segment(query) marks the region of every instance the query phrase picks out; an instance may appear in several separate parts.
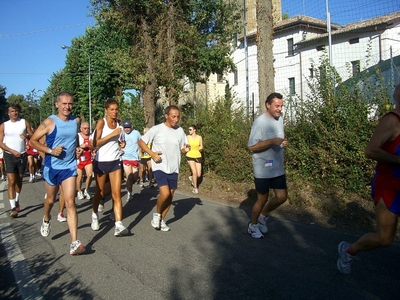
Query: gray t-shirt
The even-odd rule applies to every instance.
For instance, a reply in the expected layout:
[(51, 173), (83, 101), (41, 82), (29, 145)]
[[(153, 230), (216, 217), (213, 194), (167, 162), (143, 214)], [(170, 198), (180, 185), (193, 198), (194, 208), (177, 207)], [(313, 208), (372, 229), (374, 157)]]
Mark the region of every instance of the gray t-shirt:
[(162, 153), (160, 156), (163, 160), (159, 163), (155, 163), (152, 159), (152, 170), (155, 171), (160, 170), (168, 174), (179, 173), (179, 169), (181, 160), (181, 151), (184, 147), (184, 145), (188, 143), (186, 135), (183, 129), (180, 127), (170, 128), (163, 123), (155, 126), (151, 127), (147, 133), (140, 138), (147, 144), (152, 144), (151, 148), (153, 152), (162, 151)]
[[(259, 152), (253, 152), (252, 155), (254, 178), (272, 178), (280, 176), (284, 174), (284, 151), (282, 147), (278, 145), (273, 145)], [(265, 113), (255, 119), (253, 124), (248, 142), (248, 146), (252, 146), (256, 144), (260, 141), (268, 140), (277, 137), (284, 138), (284, 132), (283, 119), (280, 117), (277, 119), (270, 117)]]

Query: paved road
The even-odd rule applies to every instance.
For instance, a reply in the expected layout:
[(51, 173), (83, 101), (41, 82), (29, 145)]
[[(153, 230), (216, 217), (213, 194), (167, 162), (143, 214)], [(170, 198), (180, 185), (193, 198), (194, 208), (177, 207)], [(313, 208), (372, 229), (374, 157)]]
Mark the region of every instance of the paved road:
[(79, 216), (79, 239), (88, 247), (87, 255), (69, 256), (70, 237), (65, 223), (56, 222), (57, 203), (53, 209), (52, 233), (47, 239), (41, 236), (39, 230), (43, 213), (42, 206), (44, 191), (43, 181), (29, 184), (26, 178), (21, 197), (22, 210), (17, 219), (9, 219), (8, 214), (9, 206), (4, 182), (0, 183), (0, 205), (4, 203), (4, 208), (0, 209), (0, 256), (1, 262), (0, 299), (399, 299), (400, 289), (400, 244), (395, 244), (388, 248), (361, 254), (360, 260), (355, 263), (352, 275), (341, 275), (336, 267), (337, 245), (342, 240), (354, 241), (355, 236), (310, 225), (292, 222), (277, 218), (271, 218), (266, 238), (259, 240), (252, 239), (246, 232), (249, 211), (200, 199), (201, 194), (192, 197), (183, 195), (177, 192), (167, 222), (171, 228), (170, 232), (155, 231), (150, 224), (151, 217), (156, 201), (157, 189), (145, 189), (135, 186), (135, 201), (127, 203), (124, 196), (124, 223), (132, 232), (131, 236), (117, 238), (113, 236), (114, 224), (108, 217), (111, 206), (110, 202), (106, 202), (104, 213), (101, 217), (101, 231), (93, 232), (90, 227), (91, 210), (90, 201), (77, 201)]

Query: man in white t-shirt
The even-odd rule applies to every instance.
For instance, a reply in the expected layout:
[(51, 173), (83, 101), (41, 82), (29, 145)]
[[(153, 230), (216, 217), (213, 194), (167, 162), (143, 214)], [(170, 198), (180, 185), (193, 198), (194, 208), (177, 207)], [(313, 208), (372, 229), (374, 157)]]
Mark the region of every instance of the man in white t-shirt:
[[(170, 230), (165, 221), (165, 217), (171, 206), (174, 193), (177, 187), (179, 169), (181, 160), (181, 153), (185, 153), (189, 151), (188, 141), (184, 130), (178, 124), (180, 117), (180, 109), (176, 106), (172, 105), (165, 108), (165, 122), (161, 124), (154, 126), (140, 139), (138, 143), (142, 150), (151, 156), (153, 174), (156, 179), (160, 194), (157, 200), (157, 207), (150, 224), (157, 230), (168, 231)], [(153, 144), (151, 149), (146, 145)]]
[(0, 148), (2, 148), (4, 152), (3, 156), (8, 182), (8, 196), (11, 209), (10, 214), (11, 218), (16, 218), (20, 210), (19, 199), (19, 194), (21, 193), (23, 178), (27, 162), (25, 139), (30, 138), (33, 134), (29, 122), (20, 118), (21, 108), (20, 104), (8, 104), (6, 109), (9, 117), (9, 120), (0, 125)]
[[(257, 193), (257, 201), (253, 206), (251, 220), (248, 226), (248, 233), (254, 238), (262, 238), (264, 233), (268, 232), (267, 221), (269, 213), (274, 210), (287, 200), (287, 188), (284, 167), (284, 149), (287, 145), (287, 141), (284, 134), (283, 120), (281, 114), (283, 104), (282, 95), (278, 93), (271, 93), (267, 98), (265, 102), (266, 112), (258, 117), (253, 124), (248, 142), (248, 148), (252, 153), (253, 169), (255, 186)], [(268, 200), (270, 187), (274, 192), (274, 197)]]

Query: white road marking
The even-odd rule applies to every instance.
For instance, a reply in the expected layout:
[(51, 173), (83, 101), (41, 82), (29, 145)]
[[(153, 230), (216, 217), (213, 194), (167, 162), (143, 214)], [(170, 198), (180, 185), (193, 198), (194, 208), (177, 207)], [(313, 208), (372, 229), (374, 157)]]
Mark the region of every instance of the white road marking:
[(14, 235), (11, 227), (9, 223), (0, 224), (0, 231), (2, 242), (5, 248), (7, 255), (9, 261), (20, 293), (23, 300), (32, 299), (43, 299), (43, 298), (37, 285), (36, 284), (35, 280), (31, 274), (24, 257), (19, 247), (16, 239)]

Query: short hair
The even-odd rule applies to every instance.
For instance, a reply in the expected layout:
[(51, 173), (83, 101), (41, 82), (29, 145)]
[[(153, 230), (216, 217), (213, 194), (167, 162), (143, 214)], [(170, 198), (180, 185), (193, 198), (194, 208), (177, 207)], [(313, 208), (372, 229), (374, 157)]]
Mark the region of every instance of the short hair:
[(279, 93), (274, 92), (270, 94), (267, 98), (265, 102), (265, 104), (271, 104), (273, 99), (275, 98), (282, 99), (283, 99), (283, 96)]
[(19, 111), (20, 112), (22, 111), (21, 106), (19, 104), (15, 103), (7, 103), (6, 108), (7, 112), (9, 108), (11, 108)]
[(175, 105), (171, 105), (167, 107), (166, 107), (164, 111), (165, 112), (163, 113), (168, 115), (169, 114), (171, 110), (175, 110), (180, 111), (179, 107)]
[(69, 92), (64, 91), (59, 93), (58, 93), (56, 97), (56, 102), (59, 102), (62, 96), (66, 96), (71, 97), (74, 101), (72, 94)]

